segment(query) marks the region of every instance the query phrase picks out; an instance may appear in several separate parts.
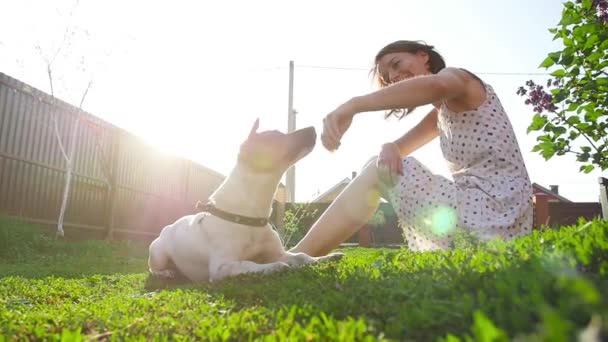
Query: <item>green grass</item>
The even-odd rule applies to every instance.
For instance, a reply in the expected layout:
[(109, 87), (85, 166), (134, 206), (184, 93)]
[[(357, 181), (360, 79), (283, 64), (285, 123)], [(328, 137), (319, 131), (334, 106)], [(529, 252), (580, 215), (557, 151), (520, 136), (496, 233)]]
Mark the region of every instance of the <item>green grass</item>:
[(417, 254), (404, 250), (354, 248), (344, 250), (347, 256), (340, 262), (309, 266), (270, 276), (247, 275), (204, 286), (158, 284), (146, 275), (146, 247), (134, 243), (91, 241), (70, 243), (43, 237), (33, 227), (0, 218), (0, 340), (87, 340), (145, 340), (156, 339), (179, 340), (399, 340), (496, 341), (518, 339), (537, 341), (569, 341), (601, 322), (603, 329), (600, 333), (605, 339), (608, 319), (608, 222), (597, 221), (581, 226), (542, 231), (510, 243), (495, 241), (484, 245), (463, 241), (458, 250)]

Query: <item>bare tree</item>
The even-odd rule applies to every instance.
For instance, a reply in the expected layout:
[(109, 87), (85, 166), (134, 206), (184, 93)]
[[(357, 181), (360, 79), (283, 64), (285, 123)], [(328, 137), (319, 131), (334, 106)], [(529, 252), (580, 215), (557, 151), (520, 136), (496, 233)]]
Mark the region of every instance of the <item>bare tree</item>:
[[(54, 111), (50, 111), (52, 116), (53, 128), (61, 153), (66, 165), (66, 171), (62, 200), (58, 218), (56, 235), (59, 237), (64, 237), (64, 229), (63, 229), (65, 213), (67, 207), (74, 168), (74, 160), (75, 148), (78, 142), (80, 124), (84, 117), (82, 108), (85, 100), (93, 84), (93, 75), (89, 74), (86, 86), (81, 96), (78, 108), (76, 112), (74, 121), (70, 130), (69, 139), (69, 151), (66, 152), (66, 145), (61, 136), (59, 131), (58, 118)], [(88, 37), (88, 32), (72, 25), (71, 23), (75, 12), (80, 2), (77, 0), (71, 8), (67, 18), (68, 21), (58, 45), (47, 52), (42, 48), (40, 44), (36, 44), (36, 49), (41, 57), (45, 64), (53, 105), (57, 104), (55, 81), (55, 63), (59, 57), (63, 57), (66, 52), (71, 46), (75, 37), (80, 29)], [(82, 55), (78, 66), (72, 66), (72, 70), (79, 69), (84, 72), (88, 72), (87, 58)]]

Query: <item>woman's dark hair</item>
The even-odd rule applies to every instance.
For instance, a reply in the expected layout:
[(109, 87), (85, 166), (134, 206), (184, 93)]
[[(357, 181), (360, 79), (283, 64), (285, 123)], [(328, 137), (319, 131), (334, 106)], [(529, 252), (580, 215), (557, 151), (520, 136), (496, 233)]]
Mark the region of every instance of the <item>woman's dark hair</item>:
[[(382, 75), (379, 72), (379, 62), (381, 58), (390, 53), (405, 52), (413, 54), (422, 51), (428, 54), (429, 58), (428, 65), (428, 69), (431, 73), (435, 74), (446, 67), (443, 57), (435, 50), (433, 46), (420, 41), (399, 40), (391, 43), (382, 48), (376, 55), (374, 61), (374, 66), (370, 72), (381, 88), (390, 85), (390, 81), (384, 79)], [(392, 115), (394, 115), (400, 119), (414, 110), (412, 109), (401, 109), (399, 110), (391, 110), (384, 116), (387, 118)]]

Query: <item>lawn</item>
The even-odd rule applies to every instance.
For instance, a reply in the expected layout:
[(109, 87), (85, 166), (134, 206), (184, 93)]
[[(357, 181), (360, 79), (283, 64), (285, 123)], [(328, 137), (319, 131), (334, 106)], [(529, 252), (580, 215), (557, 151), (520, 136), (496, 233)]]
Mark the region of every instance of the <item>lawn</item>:
[(353, 248), (343, 250), (347, 256), (339, 262), (309, 266), (270, 276), (248, 275), (207, 285), (161, 284), (146, 275), (146, 246), (124, 242), (62, 242), (40, 235), (36, 227), (0, 218), (0, 340), (148, 340), (155, 339), (178, 340), (384, 340), (500, 341), (504, 340), (565, 341), (576, 340), (580, 335), (608, 337), (608, 222), (598, 221), (552, 230), (545, 229), (510, 243), (496, 241), (481, 245), (467, 238), (460, 241), (456, 250), (441, 252), (415, 253), (406, 250)]

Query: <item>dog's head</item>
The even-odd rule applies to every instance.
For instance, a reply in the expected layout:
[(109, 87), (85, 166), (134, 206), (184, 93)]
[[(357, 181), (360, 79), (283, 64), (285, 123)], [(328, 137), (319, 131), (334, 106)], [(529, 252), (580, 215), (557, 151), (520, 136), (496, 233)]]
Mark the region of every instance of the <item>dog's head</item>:
[(239, 162), (243, 164), (254, 172), (269, 173), (283, 173), (289, 167), (308, 154), (313, 150), (316, 142), (316, 133), (314, 127), (308, 127), (286, 134), (275, 130), (269, 131), (257, 132), (259, 125), (259, 118), (254, 123), (247, 139), (241, 145), (238, 158)]

